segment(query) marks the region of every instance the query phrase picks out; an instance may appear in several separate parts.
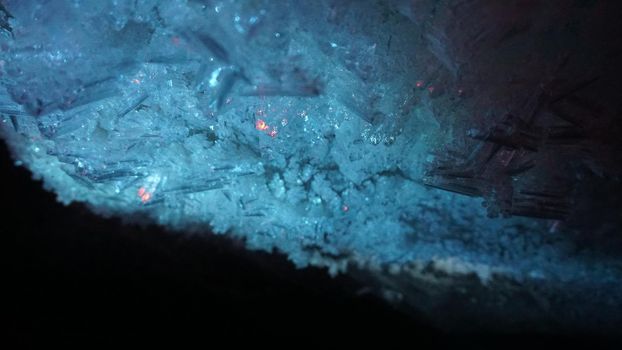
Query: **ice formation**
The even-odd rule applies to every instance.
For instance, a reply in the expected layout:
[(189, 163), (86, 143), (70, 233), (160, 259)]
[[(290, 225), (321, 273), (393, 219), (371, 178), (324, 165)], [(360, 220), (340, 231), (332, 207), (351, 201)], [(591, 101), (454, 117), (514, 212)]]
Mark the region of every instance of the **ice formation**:
[[(420, 36), (404, 8), (408, 1), (235, 1), (167, 0), (107, 1), (91, 0), (37, 1), (9, 0), (3, 2), (0, 106), (2, 135), (14, 151), (16, 161), (28, 167), (64, 203), (78, 201), (105, 215), (147, 218), (172, 229), (206, 231), (242, 237), (249, 248), (284, 252), (297, 266), (320, 265), (338, 273), (353, 265), (374, 269), (389, 267), (392, 272), (433, 268), (451, 274), (476, 274), (485, 282), (497, 274), (518, 280), (556, 280), (580, 284), (617, 285), (621, 272), (607, 259), (594, 260), (590, 254), (581, 255), (570, 238), (550, 228), (550, 222), (525, 218), (489, 218), (481, 200), (427, 187), (422, 179), (439, 157), (433, 153), (454, 136), (434, 116), (432, 98), (441, 93), (463, 99), (463, 90), (441, 91), (421, 74), (431, 63), (417, 60), (423, 49), (412, 38)], [(439, 38), (427, 37), (437, 66), (451, 76), (459, 74), (460, 64), (451, 60)]]

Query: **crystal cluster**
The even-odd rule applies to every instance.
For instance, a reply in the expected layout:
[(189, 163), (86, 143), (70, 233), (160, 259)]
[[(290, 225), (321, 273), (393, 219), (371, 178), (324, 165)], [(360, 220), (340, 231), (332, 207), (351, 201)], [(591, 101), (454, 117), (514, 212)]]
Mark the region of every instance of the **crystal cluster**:
[(458, 81), (465, 64), (433, 27), (424, 35), (409, 1), (238, 1), (162, 0), (112, 1), (86, 0), (40, 1), (7, 0), (0, 10), (1, 45), (0, 130), (19, 163), (26, 166), (66, 203), (78, 201), (103, 214), (149, 219), (174, 229), (227, 233), (243, 238), (249, 248), (284, 251), (297, 266), (321, 265), (337, 273), (352, 263), (371, 268), (424, 269), (431, 266), (449, 273), (475, 274), (485, 281), (498, 274), (522, 280), (546, 278), (577, 279), (615, 280), (620, 274), (610, 265), (581, 256), (568, 260), (575, 248), (570, 237), (550, 231), (548, 222), (524, 218), (490, 219), (480, 200), (431, 188), (438, 187), (469, 195), (482, 197), (501, 214), (535, 216), (532, 197), (543, 200), (546, 219), (561, 220), (569, 208), (563, 193), (521, 191), (519, 199), (504, 192), (513, 177), (530, 169), (533, 138), (540, 140), (540, 132), (511, 116), (489, 131), (472, 130), (468, 135), (487, 144), (471, 155), (437, 150), (467, 133), (456, 131), (460, 114), (452, 109), (471, 92), (458, 85), (438, 84), (445, 79)]

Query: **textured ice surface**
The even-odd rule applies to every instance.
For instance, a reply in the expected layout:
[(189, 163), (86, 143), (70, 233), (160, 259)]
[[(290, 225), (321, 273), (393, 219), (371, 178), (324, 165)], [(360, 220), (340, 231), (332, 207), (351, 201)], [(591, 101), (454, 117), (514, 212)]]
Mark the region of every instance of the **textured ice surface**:
[(448, 141), (448, 134), (432, 115), (430, 96), (417, 90), (419, 49), (411, 39), (419, 35), (397, 1), (303, 1), (214, 1), (184, 0), (90, 1), (72, 0), (38, 1), (8, 0), (3, 18), (0, 67), (2, 83), (0, 97), (1, 131), (19, 163), (26, 166), (65, 202), (80, 201), (105, 215), (147, 218), (174, 229), (211, 230), (244, 238), (249, 248), (284, 251), (297, 266), (322, 265), (337, 273), (353, 262), (370, 267), (430, 266), (453, 274), (475, 273), (484, 280), (496, 273), (518, 279), (542, 279), (616, 285), (620, 274), (607, 258), (594, 259), (590, 252), (580, 253), (567, 235), (549, 230), (547, 222), (517, 218), (489, 220), (479, 200), (423, 187), (421, 180), (426, 164), (433, 160), (430, 150)]

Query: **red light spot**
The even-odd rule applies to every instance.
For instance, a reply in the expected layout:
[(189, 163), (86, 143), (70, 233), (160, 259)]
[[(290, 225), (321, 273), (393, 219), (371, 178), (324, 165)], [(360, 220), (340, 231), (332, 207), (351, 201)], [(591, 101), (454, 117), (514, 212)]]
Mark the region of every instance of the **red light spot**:
[(140, 187), (138, 191), (138, 196), (141, 197), (146, 193), (146, 189), (144, 187)]
[(342, 207), (342, 211), (344, 212), (348, 212), (349, 210), (349, 206), (347, 205), (343, 205)]
[(279, 134), (278, 133), (276, 129), (272, 129), (269, 133), (270, 136), (274, 138), (275, 137)]
[(139, 84), (142, 82), (138, 79), (133, 79), (131, 82), (134, 84)]
[(266, 122), (262, 119), (257, 119), (255, 123), (255, 128), (260, 131), (264, 131), (268, 129), (269, 127)]
[(428, 87), (428, 89), (429, 93), (433, 93), (435, 91), (435, 87), (433, 86), (432, 86)]
[(417, 82), (416, 80), (415, 86), (418, 88), (422, 88), (424, 85), (424, 81), (420, 80), (418, 80)]
[(141, 197), (141, 201), (144, 203), (148, 202), (151, 199), (152, 195), (148, 192), (144, 193)]

